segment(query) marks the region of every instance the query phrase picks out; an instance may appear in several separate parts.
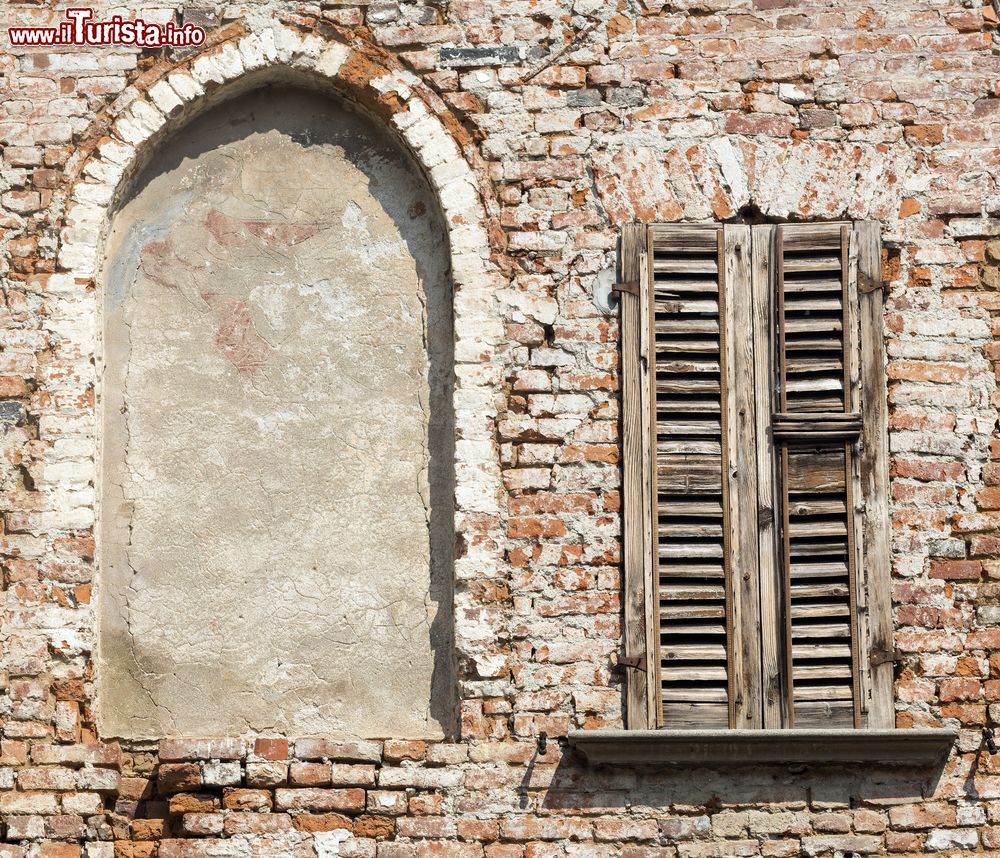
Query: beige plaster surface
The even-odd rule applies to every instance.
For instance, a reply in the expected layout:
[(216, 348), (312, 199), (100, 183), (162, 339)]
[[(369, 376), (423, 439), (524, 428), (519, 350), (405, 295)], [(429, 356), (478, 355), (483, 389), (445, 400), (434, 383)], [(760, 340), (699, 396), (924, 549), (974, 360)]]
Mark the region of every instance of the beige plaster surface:
[(451, 588), (453, 549), (452, 323), (446, 233), (432, 193), (415, 165), (373, 122), (337, 102), (293, 90), (270, 89), (224, 104), (187, 127), (157, 155), (114, 221), (107, 248), (104, 282), (98, 701), (100, 731), (104, 736), (224, 735), (250, 731), (361, 736), (434, 737), (449, 733), (453, 723)]

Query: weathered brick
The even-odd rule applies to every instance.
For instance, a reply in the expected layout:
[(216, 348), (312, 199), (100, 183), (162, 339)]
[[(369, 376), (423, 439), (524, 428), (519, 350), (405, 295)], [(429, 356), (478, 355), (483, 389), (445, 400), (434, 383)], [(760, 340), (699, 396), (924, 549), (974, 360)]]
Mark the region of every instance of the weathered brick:
[(267, 762), (263, 763), (247, 762), (246, 767), (246, 781), (248, 787), (270, 787), (283, 785), (287, 782), (288, 774), (288, 764), (283, 762)]
[(272, 794), (269, 790), (255, 789), (242, 789), (226, 788), (223, 792), (223, 805), (226, 809), (244, 811), (269, 811), (272, 806)]
[(356, 741), (352, 742), (338, 741), (314, 738), (296, 739), (294, 746), (294, 754), (296, 758), (303, 760), (311, 760), (328, 758), (334, 761), (355, 762), (367, 762), (376, 763), (381, 761), (382, 748), (381, 743)]
[(507, 839), (520, 841), (568, 839), (589, 839), (591, 832), (590, 822), (582, 819), (522, 816), (501, 820), (500, 835)]
[(182, 829), (185, 834), (193, 836), (214, 836), (222, 834), (223, 828), (223, 815), (219, 813), (187, 813), (182, 818)]
[(289, 783), (294, 786), (329, 786), (331, 782), (331, 763), (313, 763), (293, 762), (289, 767)]
[(175, 761), (212, 760), (238, 760), (245, 756), (246, 750), (245, 742), (241, 739), (223, 738), (209, 738), (177, 739), (170, 738), (161, 740), (159, 744), (159, 760), (168, 762)]
[(108, 744), (81, 744), (69, 745), (35, 744), (31, 750), (31, 760), (38, 765), (80, 765), (87, 764), (95, 766), (118, 766), (121, 761), (121, 748), (116, 742)]
[(224, 832), (227, 837), (233, 837), (241, 835), (253, 835), (292, 831), (295, 827), (294, 818), (286, 814), (270, 813), (243, 812), (225, 815)]
[(182, 792), (199, 788), (203, 784), (200, 765), (194, 763), (166, 763), (159, 766), (157, 777), (158, 790), (162, 793), (169, 793)]
[(365, 801), (365, 792), (361, 789), (279, 789), (275, 790), (275, 805), (278, 810), (336, 811), (358, 812), (364, 809)]
[(254, 743), (253, 751), (254, 755), (268, 761), (278, 761), (287, 759), (289, 751), (289, 743), (287, 739), (279, 738), (257, 738)]
[(209, 813), (220, 808), (221, 804), (217, 796), (205, 793), (201, 794), (184, 793), (183, 792), (169, 796), (169, 812), (174, 815), (180, 815), (190, 813)]

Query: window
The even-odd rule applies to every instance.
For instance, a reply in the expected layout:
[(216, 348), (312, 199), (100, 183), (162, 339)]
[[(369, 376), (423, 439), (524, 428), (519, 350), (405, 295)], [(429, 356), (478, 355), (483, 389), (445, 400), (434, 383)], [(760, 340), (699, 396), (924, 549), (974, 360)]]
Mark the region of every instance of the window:
[(625, 666), (628, 727), (681, 729), (884, 728), (893, 727), (885, 358), (882, 337), (881, 251), (877, 223), (773, 225), (633, 225), (623, 235), (621, 302), (625, 604)]

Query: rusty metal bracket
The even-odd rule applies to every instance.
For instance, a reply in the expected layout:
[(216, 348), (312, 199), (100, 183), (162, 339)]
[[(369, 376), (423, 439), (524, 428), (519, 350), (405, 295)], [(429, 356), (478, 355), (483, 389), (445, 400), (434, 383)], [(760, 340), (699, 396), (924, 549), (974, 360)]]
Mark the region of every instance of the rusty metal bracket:
[(901, 654), (894, 648), (888, 650), (880, 649), (872, 650), (869, 657), (870, 665), (877, 666), (889, 662), (898, 662), (902, 660)]
[(625, 669), (636, 669), (645, 672), (647, 669), (647, 660), (645, 656), (636, 656), (632, 657), (628, 656), (614, 654), (612, 658), (612, 671), (619, 673), (624, 672)]
[(638, 297), (640, 293), (639, 290), (639, 281), (627, 281), (625, 282), (619, 282), (614, 284), (611, 291), (614, 293), (627, 293)]
[(995, 740), (995, 734), (993, 729), (988, 727), (983, 727), (981, 733), (983, 742), (985, 743), (990, 754), (996, 754), (998, 750)]
[(858, 291), (862, 294), (868, 294), (875, 291), (884, 290), (886, 283), (881, 277), (877, 278), (872, 277), (864, 272), (858, 272)]

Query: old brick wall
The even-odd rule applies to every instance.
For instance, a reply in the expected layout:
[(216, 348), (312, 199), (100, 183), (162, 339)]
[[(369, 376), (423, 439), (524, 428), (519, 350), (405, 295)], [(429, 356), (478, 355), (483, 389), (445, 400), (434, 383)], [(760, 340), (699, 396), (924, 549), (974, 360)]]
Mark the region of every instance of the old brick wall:
[[(0, 363), (3, 619), (0, 796), (4, 858), (289, 855), (669, 858), (673, 856), (987, 852), (1000, 848), (1000, 762), (981, 748), (980, 727), (1000, 719), (1000, 461), (995, 374), (1000, 286), (1000, 63), (994, 6), (933, 0), (863, 3), (768, 0), (649, 2), (454, 0), (438, 4), (249, 3), (220, 6), (208, 46), (191, 56), (117, 49), (12, 50), (0, 56), (0, 223), (5, 281)], [(101, 284), (95, 276), (115, 192), (171, 131), (214, 100), (278, 73), (358, 102), (399, 133), (431, 178), (448, 225), (455, 281), (456, 487), (455, 639), (462, 706), (461, 735), (444, 743), (252, 736), (123, 744), (95, 733), (95, 403)], [(591, 300), (598, 274), (613, 264), (618, 228), (628, 221), (728, 219), (742, 215), (775, 219), (874, 218), (884, 223), (890, 385), (898, 724), (961, 726), (960, 738), (943, 768), (931, 771), (849, 768), (589, 769), (558, 740), (570, 726), (621, 725), (621, 694), (608, 657), (620, 644), (616, 322)], [(33, 4), (9, 4), (2, 23), (47, 24), (62, 14)], [(166, 20), (178, 10), (150, 5), (139, 10), (147, 19)], [(554, 739), (540, 756), (534, 738), (543, 729)]]

